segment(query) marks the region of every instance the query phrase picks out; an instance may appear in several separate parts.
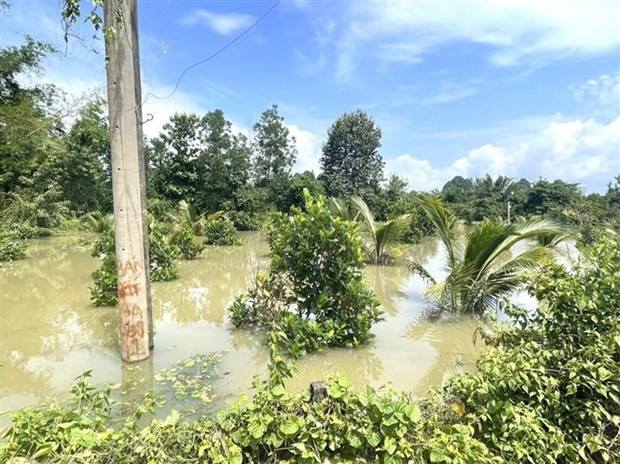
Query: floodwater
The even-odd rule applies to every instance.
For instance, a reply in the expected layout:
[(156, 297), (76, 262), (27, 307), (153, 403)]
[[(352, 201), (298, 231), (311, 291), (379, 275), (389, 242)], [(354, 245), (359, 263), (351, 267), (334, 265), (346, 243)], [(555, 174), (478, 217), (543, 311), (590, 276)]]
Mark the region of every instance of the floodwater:
[[(28, 259), (3, 265), (0, 270), (0, 410), (4, 412), (28, 405), (36, 405), (67, 394), (75, 378), (85, 371), (92, 370), (93, 380), (99, 384), (124, 382), (137, 375), (120, 361), (118, 337), (118, 308), (96, 308), (89, 303), (90, 274), (98, 267), (98, 260), (90, 256), (89, 247), (74, 237), (55, 237), (31, 241)], [(239, 394), (250, 390), (253, 376), (266, 374), (268, 356), (261, 333), (234, 329), (227, 320), (227, 308), (236, 295), (243, 293), (254, 275), (269, 264), (268, 247), (261, 233), (244, 233), (241, 247), (208, 247), (198, 260), (180, 262), (180, 278), (174, 281), (152, 284), (155, 331), (155, 348), (152, 357), (141, 364), (140, 376), (149, 376), (195, 354), (224, 351), (219, 368), (221, 376), (214, 387), (218, 406), (235, 400)], [(368, 266), (366, 278), (382, 303), (386, 318), (372, 329), (376, 337), (366, 346), (354, 349), (331, 349), (306, 356), (297, 362), (299, 376), (288, 383), (290, 390), (305, 389), (311, 381), (324, 379), (328, 374), (338, 372), (347, 375), (355, 387), (368, 382), (375, 386), (387, 385), (422, 395), (431, 387), (439, 385), (450, 374), (472, 369), (481, 343), (474, 344), (473, 337), (478, 323), (472, 318), (433, 318), (423, 297), (424, 282), (401, 266)], [(409, 252), (438, 276), (442, 271), (441, 250), (436, 239), (427, 238), (421, 244), (412, 246)], [(0, 421), (5, 424), (8, 419), (4, 414)]]

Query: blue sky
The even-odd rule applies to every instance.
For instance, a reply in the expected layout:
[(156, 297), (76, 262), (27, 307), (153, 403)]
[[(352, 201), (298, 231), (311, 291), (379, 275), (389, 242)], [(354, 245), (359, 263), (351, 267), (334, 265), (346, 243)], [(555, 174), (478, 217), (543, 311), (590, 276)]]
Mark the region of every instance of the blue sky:
[[(320, 150), (330, 123), (342, 113), (357, 108), (367, 109), (383, 130), (382, 153), (386, 161), (386, 171), (400, 174), (416, 189), (435, 189), (455, 175), (476, 176), (488, 173), (530, 178), (559, 178), (580, 183), (589, 191), (604, 191), (606, 185), (620, 170), (620, 1), (370, 1), (283, 0), (259, 25), (215, 59), (190, 71), (170, 99), (155, 98), (169, 94), (183, 69), (228, 43), (274, 3), (259, 1), (138, 0), (144, 97), (150, 93), (143, 108), (155, 118), (144, 129), (153, 136), (174, 111), (204, 112), (220, 107), (239, 130), (247, 131), (266, 107), (276, 102), (297, 140), (300, 154), (296, 170), (317, 169)], [(74, 30), (88, 45), (72, 40), (64, 54), (48, 59), (46, 75), (37, 77), (57, 84), (76, 96), (96, 87), (103, 88), (105, 72), (100, 41), (92, 41), (90, 28), (81, 25)], [(64, 51), (58, 1), (14, 0), (12, 9), (1, 18), (0, 39), (3, 46), (18, 43), (24, 34), (55, 43)]]

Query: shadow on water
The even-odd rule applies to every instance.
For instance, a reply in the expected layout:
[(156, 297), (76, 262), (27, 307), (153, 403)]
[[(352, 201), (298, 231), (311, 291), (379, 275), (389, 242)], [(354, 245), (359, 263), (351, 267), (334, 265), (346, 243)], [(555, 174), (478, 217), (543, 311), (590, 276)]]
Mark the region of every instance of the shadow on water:
[[(249, 389), (254, 375), (266, 375), (268, 355), (261, 332), (233, 329), (227, 320), (227, 309), (235, 297), (244, 292), (254, 275), (269, 265), (268, 246), (261, 233), (243, 233), (240, 247), (208, 247), (197, 260), (179, 262), (180, 276), (179, 280), (153, 284), (153, 305), (155, 324), (155, 349), (148, 368), (137, 373), (122, 367), (118, 352), (118, 313), (116, 308), (94, 308), (89, 302), (90, 275), (98, 266), (98, 260), (90, 256), (89, 247), (70, 237), (58, 237), (31, 241), (29, 258), (0, 268), (0, 410), (5, 411), (66, 395), (75, 378), (87, 370), (92, 370), (94, 383), (126, 384), (140, 378), (147, 389), (152, 375), (196, 354), (223, 352), (219, 365), (220, 378), (216, 382), (216, 404), (223, 405)], [(332, 349), (310, 355), (297, 361), (300, 376), (288, 383), (293, 390), (305, 389), (310, 381), (325, 378), (329, 373), (340, 372), (348, 376), (357, 387), (367, 382), (377, 386), (389, 383), (396, 388), (423, 394), (428, 387), (439, 384), (446, 374), (468, 368), (474, 362), (478, 347), (472, 346), (472, 336), (476, 326), (473, 320), (432, 321), (424, 318), (428, 304), (421, 294), (425, 284), (402, 266), (368, 266), (365, 274), (370, 287), (375, 291), (385, 312), (385, 319), (373, 328), (374, 339), (366, 346), (355, 349)], [(436, 240), (428, 238), (409, 249), (409, 256), (434, 269), (441, 270), (441, 248)]]

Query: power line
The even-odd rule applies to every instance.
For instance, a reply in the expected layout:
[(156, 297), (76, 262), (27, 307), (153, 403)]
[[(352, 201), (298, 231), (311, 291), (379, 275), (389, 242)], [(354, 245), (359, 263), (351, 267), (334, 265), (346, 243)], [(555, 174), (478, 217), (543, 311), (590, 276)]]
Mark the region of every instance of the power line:
[(209, 56), (188, 66), (179, 76), (173, 89), (168, 95), (162, 96), (157, 96), (149, 91), (142, 105), (144, 104), (150, 95), (157, 99), (162, 100), (172, 97), (178, 89), (181, 81), (188, 72), (194, 68), (207, 62), (216, 57), (234, 44), (247, 34), (262, 21), (280, 4), (282, 0), (276, 0), (257, 20), (226, 44)]

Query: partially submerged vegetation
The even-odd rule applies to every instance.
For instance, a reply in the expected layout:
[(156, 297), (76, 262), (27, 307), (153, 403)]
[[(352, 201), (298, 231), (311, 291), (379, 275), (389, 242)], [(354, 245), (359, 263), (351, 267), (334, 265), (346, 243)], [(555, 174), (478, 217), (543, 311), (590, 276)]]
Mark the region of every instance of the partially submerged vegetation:
[[(459, 231), (457, 218), (437, 198), (427, 197), (421, 204), (435, 228), (436, 235), (440, 238), (446, 249), (446, 268), (449, 274), (439, 283), (419, 262), (410, 262), (411, 269), (433, 284), (427, 289), (427, 294), (436, 300), (440, 308), (455, 312), (483, 314), (497, 307), (498, 301), (519, 289), (525, 280), (525, 275), (523, 271), (541, 266), (550, 256), (551, 247), (566, 237), (564, 231), (552, 222), (543, 220), (520, 220), (510, 224), (498, 221), (486, 220), (465, 232)], [(521, 252), (514, 250), (519, 244), (526, 248)]]
[(362, 274), (363, 259), (361, 239), (357, 223), (331, 215), (322, 196), (314, 199), (305, 191), (305, 209), (293, 208), (290, 215), (277, 217), (271, 229), (270, 240), (272, 263), (269, 275), (258, 277), (247, 295), (240, 296), (230, 308), (232, 321), (235, 326), (255, 325), (264, 326), (270, 331), (283, 334), (278, 338), (288, 354), (296, 357), (304, 353), (330, 346), (355, 346), (365, 343), (369, 338), (371, 325), (380, 319), (379, 303), (373, 293), (366, 288)]
[(238, 237), (237, 231), (232, 221), (227, 216), (223, 216), (209, 223), (205, 226), (204, 233), (204, 241), (207, 245), (230, 246), (240, 245), (241, 243)]
[(0, 262), (5, 261), (13, 261), (17, 260), (22, 259), (26, 256), (27, 245), (25, 241), (10, 235), (6, 235), (4, 236), (0, 236)]
[[(98, 391), (81, 381), (73, 391), (73, 400), (63, 405), (17, 412), (0, 448), (0, 458), (7, 463), (22, 458), (42, 462), (124, 463), (173, 462), (253, 463), (288, 462), (412, 462), (491, 463), (512, 462), (550, 463), (561, 462), (617, 462), (620, 458), (620, 322), (616, 314), (620, 298), (620, 237), (605, 237), (585, 251), (572, 270), (552, 263), (528, 277), (528, 290), (542, 302), (534, 313), (508, 306), (512, 319), (484, 332), (487, 348), (478, 361), (475, 373), (456, 375), (422, 401), (405, 394), (364, 387), (355, 393), (343, 377), (334, 377), (328, 382), (327, 398), (313, 402), (308, 394), (290, 395), (277, 377), (256, 384), (257, 391), (251, 400), (243, 399), (213, 417), (185, 422), (177, 412), (142, 429), (133, 415), (117, 428), (111, 428), (109, 395), (106, 390)], [(283, 368), (276, 349), (272, 349), (272, 368)], [(136, 414), (148, 410), (149, 401)]]

